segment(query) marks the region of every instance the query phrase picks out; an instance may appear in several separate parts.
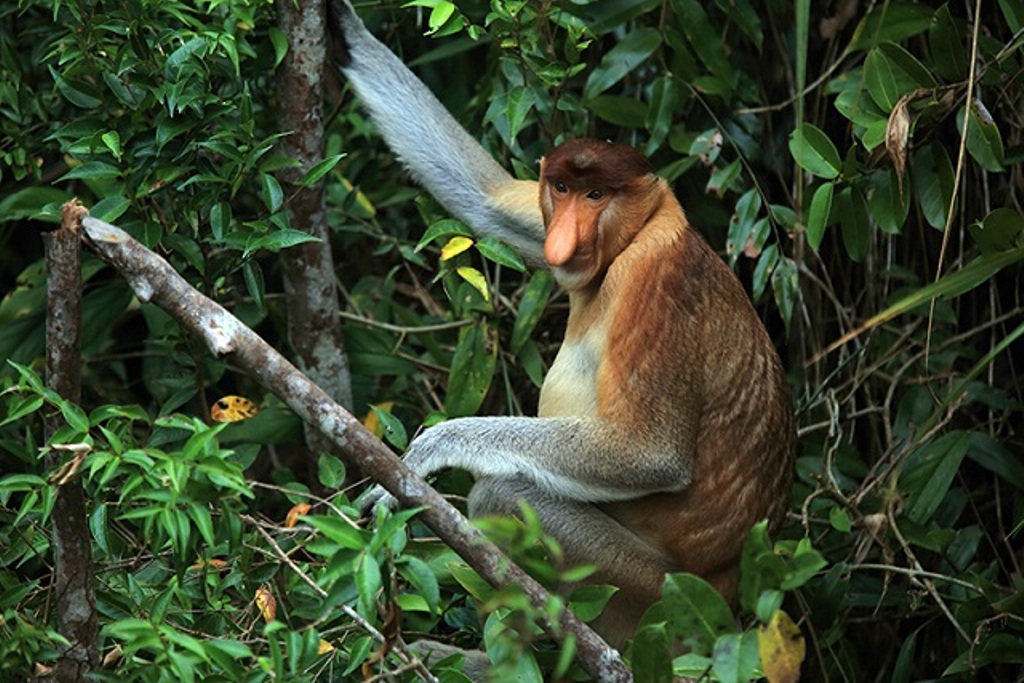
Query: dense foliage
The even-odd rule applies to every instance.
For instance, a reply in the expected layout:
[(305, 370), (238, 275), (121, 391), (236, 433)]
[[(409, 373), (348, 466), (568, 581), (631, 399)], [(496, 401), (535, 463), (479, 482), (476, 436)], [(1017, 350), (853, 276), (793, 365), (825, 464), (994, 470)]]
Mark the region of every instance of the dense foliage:
[[(1022, 213), (1024, 5), (1018, 0), (992, 2), (671, 0), (553, 2), (420, 0), (364, 9), (367, 21), (419, 74), (496, 157), (522, 177), (533, 177), (542, 151), (565, 137), (588, 135), (634, 144), (671, 180), (691, 219), (741, 276), (783, 353), (794, 392), (801, 439), (789, 521), (779, 540), (752, 529), (737, 614), (693, 576), (676, 576), (630, 652), (637, 680), (667, 680), (667, 643), (677, 636), (693, 648), (675, 670), (726, 682), (753, 679), (797, 656), (790, 617), (806, 639), (805, 680), (1019, 679), (1024, 673), (1024, 514)], [(299, 423), (278, 401), (204, 348), (94, 257), (84, 259), (83, 400), (74, 406), (41, 385), (45, 305), (40, 236), (73, 195), (166, 256), (198, 289), (222, 302), (279, 348), (285, 347), (280, 251), (305, 239), (282, 209), (289, 199), (274, 173), (290, 165), (277, 151), (275, 70), (287, 48), (270, 3), (253, 0), (169, 0), (158, 2), (1, 1), (0, 10), (0, 352), (0, 490), (0, 679), (44, 673), (62, 646), (54, 625), (50, 515), (58, 488), (73, 478), (88, 494), (103, 665), (97, 675), (108, 680), (343, 680), (400, 667), (372, 634), (427, 633), (470, 647), (483, 641), (500, 666), (540, 680), (537, 667), (564, 673), (571, 658), (540, 637), (516, 588), (493, 592), (404, 512), (362, 526), (353, 523), (354, 477), (335, 456), (306, 453)], [(417, 429), (447, 416), (533, 412), (540, 380), (561, 336), (566, 302), (546, 273), (528, 273), (500, 242), (478, 240), (412, 187), (337, 77), (328, 88), (327, 201), (357, 413), (399, 451)], [(530, 570), (554, 585), (551, 544), (529, 523), (490, 525)], [(209, 404), (230, 393), (261, 403), (259, 416), (236, 424), (208, 425)], [(58, 410), (65, 420), (51, 444), (72, 445), (59, 472), (44, 468), (42, 414)], [(587, 589), (571, 599), (581, 614), (594, 614), (606, 593)], [(439, 488), (464, 494), (469, 478), (456, 471), (439, 476)]]

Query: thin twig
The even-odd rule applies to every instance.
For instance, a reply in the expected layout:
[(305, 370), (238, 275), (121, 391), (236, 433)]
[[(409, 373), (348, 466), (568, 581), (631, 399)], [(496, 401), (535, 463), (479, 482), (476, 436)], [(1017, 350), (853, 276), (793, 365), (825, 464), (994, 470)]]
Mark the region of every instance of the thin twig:
[[(305, 573), (279, 545), (273, 537), (264, 529), (259, 521), (248, 515), (241, 515), (241, 520), (254, 527), (271, 547), (279, 559), (283, 562), (320, 597), (326, 599), (329, 594)], [(391, 643), (392, 651), (396, 652), (402, 661), (405, 668), (415, 671), (422, 679), (436, 683), (438, 680), (419, 659), (410, 653), (398, 643)], [(385, 636), (354, 609), (342, 603), (340, 607), (343, 612), (380, 643), (388, 642)]]

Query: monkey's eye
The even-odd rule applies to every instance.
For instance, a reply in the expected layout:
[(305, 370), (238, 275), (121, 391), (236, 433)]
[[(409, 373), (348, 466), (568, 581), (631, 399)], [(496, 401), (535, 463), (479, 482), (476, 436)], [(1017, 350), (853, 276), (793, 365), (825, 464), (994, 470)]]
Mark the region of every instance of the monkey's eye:
[(603, 192), (600, 190), (592, 190), (586, 194), (586, 198), (593, 200), (600, 200), (603, 196)]
[(552, 185), (557, 193), (563, 194), (568, 192), (568, 186), (563, 182), (557, 182)]

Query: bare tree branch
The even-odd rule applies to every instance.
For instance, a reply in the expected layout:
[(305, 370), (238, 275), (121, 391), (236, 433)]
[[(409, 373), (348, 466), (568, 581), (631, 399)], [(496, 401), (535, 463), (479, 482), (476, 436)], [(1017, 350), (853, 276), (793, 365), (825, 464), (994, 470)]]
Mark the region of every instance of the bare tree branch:
[[(229, 312), (191, 287), (167, 262), (116, 227), (86, 215), (81, 222), (99, 254), (121, 272), (141, 300), (154, 302), (205, 342), (215, 355), (233, 354), (234, 361), (291, 407), (302, 419), (315, 426), (343, 450), (355, 464), (407, 506), (422, 506), (421, 519), (492, 585), (518, 584), (536, 607), (543, 610), (551, 595), (513, 562), (441, 496), (413, 472), (355, 418)], [(574, 637), (579, 661), (593, 679), (600, 681), (628, 681), (633, 680), (620, 655), (569, 610), (563, 610), (557, 624), (541, 624), (553, 637)]]
[[(96, 611), (90, 536), (84, 494), (80, 484), (65, 478), (55, 483), (57, 490), (51, 517), (54, 555), (54, 580), (52, 588), (59, 632), (71, 643), (54, 664), (53, 678), (60, 683), (84, 680), (97, 663), (98, 624)], [(43, 234), (47, 272), (46, 363), (46, 385), (68, 401), (81, 403), (81, 368), (80, 345), (82, 290), (81, 279), (79, 220), (85, 208), (70, 202), (63, 210), (61, 229)], [(58, 410), (51, 408), (43, 417), (47, 443), (65, 423)], [(58, 471), (68, 450), (49, 449), (45, 457), (45, 467), (51, 471)]]

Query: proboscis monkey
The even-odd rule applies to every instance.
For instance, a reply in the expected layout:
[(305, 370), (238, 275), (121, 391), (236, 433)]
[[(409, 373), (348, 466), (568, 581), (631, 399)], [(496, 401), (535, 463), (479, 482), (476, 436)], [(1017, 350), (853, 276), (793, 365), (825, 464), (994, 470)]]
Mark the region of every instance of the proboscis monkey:
[[(481, 417), (450, 420), (429, 429), (409, 447), (404, 461), (421, 476), (446, 468), (464, 468), (477, 477), (469, 499), (470, 514), (518, 514), (517, 502), (524, 499), (537, 511), (544, 529), (560, 542), (569, 561), (599, 566), (598, 580), (620, 588), (595, 627), (616, 647), (628, 640), (640, 616), (658, 597), (665, 572), (690, 571), (705, 578), (729, 598), (734, 594), (742, 545), (752, 525), (766, 517), (776, 526), (784, 515), (791, 478), (794, 435), (792, 407), (777, 353), (738, 279), (691, 226), (675, 196), (642, 154), (626, 146), (591, 140), (570, 141), (553, 149), (541, 163), (540, 182), (515, 181), (473, 140), (401, 61), (370, 34), (346, 0), (331, 0), (334, 28), (345, 44), (344, 71), (388, 143), (414, 175), (448, 210), (479, 232), (497, 236), (520, 250), (529, 263), (550, 269), (570, 299), (566, 336), (541, 389), (538, 417)], [(395, 501), (379, 488), (367, 494), (366, 503)]]

